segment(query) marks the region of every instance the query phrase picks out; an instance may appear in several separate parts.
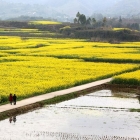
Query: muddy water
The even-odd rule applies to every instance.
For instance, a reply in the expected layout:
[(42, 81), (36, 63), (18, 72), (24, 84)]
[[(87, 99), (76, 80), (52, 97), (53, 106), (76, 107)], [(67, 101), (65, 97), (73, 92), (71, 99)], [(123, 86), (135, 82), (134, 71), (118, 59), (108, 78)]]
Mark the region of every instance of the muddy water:
[(0, 140), (23, 140), (27, 139), (32, 140), (94, 140), (98, 139), (111, 140), (120, 140), (118, 139), (124, 140), (131, 139), (140, 140), (140, 112), (130, 112), (130, 109), (134, 108), (135, 109), (140, 109), (140, 103), (138, 99), (135, 94), (123, 93), (113, 93), (109, 90), (102, 90), (97, 92), (91, 93), (85, 96), (82, 96), (78, 98), (60, 103), (55, 105), (46, 106), (43, 108), (18, 116), (13, 116), (10, 118), (0, 122)]

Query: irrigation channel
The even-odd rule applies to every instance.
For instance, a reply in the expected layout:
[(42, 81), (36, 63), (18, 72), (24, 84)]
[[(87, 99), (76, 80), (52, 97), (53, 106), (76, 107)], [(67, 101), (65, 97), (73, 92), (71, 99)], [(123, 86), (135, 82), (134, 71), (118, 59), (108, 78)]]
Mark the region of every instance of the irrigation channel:
[[(43, 107), (18, 116), (13, 116), (0, 122), (0, 140), (60, 140), (140, 140), (140, 113), (136, 111), (140, 108), (140, 100), (135, 94), (129, 93), (117, 92), (113, 92), (110, 90), (100, 90), (77, 98), (59, 103)], [(130, 111), (135, 108), (135, 111)]]

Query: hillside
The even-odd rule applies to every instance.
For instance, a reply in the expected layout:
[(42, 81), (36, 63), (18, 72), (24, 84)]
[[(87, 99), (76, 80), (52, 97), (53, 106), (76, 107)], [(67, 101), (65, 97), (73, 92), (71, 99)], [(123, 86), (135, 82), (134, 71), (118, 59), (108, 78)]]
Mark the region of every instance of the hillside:
[(117, 17), (117, 15), (128, 16), (128, 17), (134, 15), (140, 14), (140, 7), (139, 9), (140, 4), (140, 0), (122, 0), (110, 8), (106, 11), (106, 14), (112, 15), (116, 15)]
[(19, 0), (0, 0), (0, 10), (1, 8), (0, 14), (0, 18), (3, 19), (18, 17), (22, 15), (27, 16), (31, 16), (38, 17), (36, 16), (47, 18), (51, 18), (60, 20), (67, 21), (67, 19), (71, 19), (71, 21), (72, 21), (78, 11), (81, 13), (85, 14), (86, 16), (90, 16), (94, 13), (100, 13), (104, 15), (105, 16), (121, 16), (125, 15), (126, 16), (130, 16), (135, 15), (140, 13), (140, 7), (139, 9), (140, 1), (138, 0), (114, 0), (116, 1), (108, 0), (87, 0), (66, 0), (68, 1), (62, 0), (36, 0), (23, 0), (25, 1)]
[(60, 13), (54, 9), (54, 10), (48, 6), (47, 5), (43, 5), (33, 4), (33, 5), (25, 3), (24, 4), (22, 3), (11, 3), (3, 1), (1, 1), (0, 4), (0, 19), (6, 19), (13, 18), (21, 16), (25, 15), (23, 16), (39, 17), (49, 18), (53, 18), (57, 19), (57, 17), (62, 17), (62, 19), (65, 15), (61, 13)]

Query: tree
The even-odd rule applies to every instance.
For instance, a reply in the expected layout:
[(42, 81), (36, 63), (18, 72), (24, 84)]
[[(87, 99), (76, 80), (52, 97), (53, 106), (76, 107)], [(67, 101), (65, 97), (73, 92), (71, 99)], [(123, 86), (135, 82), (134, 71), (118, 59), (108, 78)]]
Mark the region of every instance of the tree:
[(95, 24), (96, 23), (96, 19), (94, 18), (92, 18), (92, 24)]
[(133, 23), (131, 26), (131, 28), (135, 30), (139, 30), (139, 24), (137, 23)]
[(89, 17), (86, 22), (87, 25), (90, 25), (91, 23), (91, 18)]
[(76, 17), (74, 20), (75, 25), (77, 22), (78, 24), (78, 21)]
[(79, 18), (81, 14), (78, 12), (76, 15), (78, 23), (79, 25)]
[(86, 16), (83, 14), (82, 14), (79, 16), (79, 20), (80, 24), (85, 25), (86, 23)]
[(122, 20), (120, 15), (119, 22), (122, 23)]
[(103, 19), (103, 26), (106, 24), (107, 20), (107, 18), (105, 16)]
[(81, 14), (78, 12), (76, 15), (77, 18), (79, 18)]

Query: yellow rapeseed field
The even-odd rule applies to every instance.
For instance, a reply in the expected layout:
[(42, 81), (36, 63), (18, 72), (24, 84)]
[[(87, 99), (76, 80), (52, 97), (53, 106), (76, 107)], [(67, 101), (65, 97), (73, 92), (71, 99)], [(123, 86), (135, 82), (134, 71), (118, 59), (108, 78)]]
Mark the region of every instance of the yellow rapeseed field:
[(113, 82), (120, 84), (136, 85), (140, 85), (140, 70), (137, 70), (137, 71), (125, 73), (114, 77), (114, 81)]
[(98, 79), (110, 77), (127, 70), (132, 69), (137, 67), (137, 65), (129, 64), (124, 65), (124, 64), (99, 63), (89, 62), (85, 62), (81, 60), (73, 59), (61, 59), (45, 57), (19, 56), (9, 56), (9, 59), (3, 58), (0, 69), (1, 73), (0, 74), (0, 79), (1, 77), (0, 84), (1, 94), (3, 99), (6, 99), (9, 93), (15, 93), (20, 97), (26, 97), (49, 92), (78, 85), (92, 81), (98, 80)]
[(131, 30), (128, 28), (113, 28), (114, 31), (125, 30)]
[[(40, 94), (47, 93), (61, 89), (71, 87), (85, 83), (114, 76), (123, 73), (136, 70), (140, 67), (139, 63), (135, 64), (135, 62), (140, 62), (140, 42), (136, 42), (130, 43), (129, 42), (117, 44), (104, 43), (94, 42), (87, 42), (86, 40), (70, 39), (44, 38), (23, 38), (16, 36), (0, 36), (0, 61), (1, 65), (0, 70), (0, 86), (1, 98), (3, 102), (7, 100), (8, 95), (11, 93), (16, 93), (19, 98), (24, 98)], [(120, 60), (123, 63), (119, 64)], [(126, 60), (129, 63), (125, 63)], [(130, 80), (132, 78), (128, 76)]]
[[(140, 52), (139, 54), (140, 46), (140, 42), (133, 43), (125, 42), (127, 43), (115, 44), (104, 43), (92, 42), (87, 42), (84, 40), (56, 39), (49, 39), (51, 38), (46, 39), (42, 39), (32, 38), (24, 40), (23, 40), (19, 37), (1, 37), (0, 39), (1, 43), (5, 49), (8, 48), (15, 49), (20, 47), (21, 48), (17, 50), (16, 51), (25, 55), (24, 52), (28, 55), (50, 56), (61, 57), (72, 57), (76, 58), (85, 59), (87, 58), (93, 60), (111, 61), (115, 60), (119, 63), (120, 61), (135, 62), (140, 62)], [(11, 52), (16, 50), (14, 50), (9, 50), (6, 52)], [(24, 50), (20, 50), (23, 49), (24, 47)]]
[(33, 24), (51, 24), (49, 25), (54, 24), (63, 24), (61, 22), (49, 21), (31, 21), (28, 23)]

